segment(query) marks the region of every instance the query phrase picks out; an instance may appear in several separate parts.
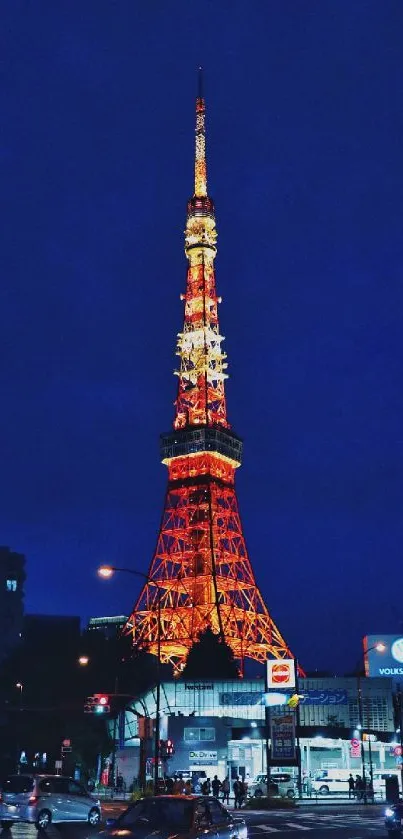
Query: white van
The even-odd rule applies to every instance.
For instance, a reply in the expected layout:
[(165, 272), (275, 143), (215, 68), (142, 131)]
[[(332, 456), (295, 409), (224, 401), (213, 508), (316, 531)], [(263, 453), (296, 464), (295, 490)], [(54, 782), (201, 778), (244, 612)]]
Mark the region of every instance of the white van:
[[(270, 774), (271, 794), (277, 794), (283, 797), (292, 798), (296, 797), (297, 789), (296, 783), (292, 775), (285, 773), (280, 773), (276, 772)], [(248, 786), (248, 794), (252, 797), (258, 798), (267, 796), (267, 774), (260, 774), (252, 780)]]
[(330, 793), (348, 793), (349, 789), (348, 779), (350, 774), (350, 770), (342, 769), (330, 769), (317, 772), (311, 783), (312, 785), (312, 790), (322, 795), (326, 795)]

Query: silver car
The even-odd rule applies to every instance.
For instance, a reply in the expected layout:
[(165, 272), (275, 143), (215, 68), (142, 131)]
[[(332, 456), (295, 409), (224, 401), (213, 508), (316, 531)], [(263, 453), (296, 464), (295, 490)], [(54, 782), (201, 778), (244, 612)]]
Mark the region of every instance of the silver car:
[(91, 796), (81, 784), (69, 777), (53, 775), (44, 775), (22, 774), (8, 776), (1, 785), (0, 802), (0, 822), (2, 827), (9, 827), (15, 822), (25, 822), (34, 823), (38, 829), (44, 829), (52, 822), (86, 822), (93, 826), (99, 824), (101, 820), (101, 808), (99, 800)]

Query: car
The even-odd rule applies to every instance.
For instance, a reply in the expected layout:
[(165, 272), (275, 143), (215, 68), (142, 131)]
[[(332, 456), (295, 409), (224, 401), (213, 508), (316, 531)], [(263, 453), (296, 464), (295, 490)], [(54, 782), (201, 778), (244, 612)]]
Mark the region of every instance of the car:
[(322, 795), (326, 795), (336, 793), (349, 793), (349, 772), (338, 771), (324, 770), (323, 772), (319, 772), (311, 781), (311, 787), (313, 791)]
[(400, 835), (402, 831), (402, 825), (403, 805), (400, 803), (396, 804), (389, 804), (385, 811), (385, 826), (390, 838), (394, 839)]
[(69, 822), (85, 822), (94, 827), (101, 822), (101, 808), (100, 801), (91, 795), (80, 783), (69, 777), (58, 775), (38, 775), (28, 774), (8, 775), (1, 784), (0, 803), (0, 823), (3, 828), (9, 828), (13, 823), (26, 822), (35, 824), (38, 829), (45, 829), (50, 823)]
[(206, 839), (208, 833), (214, 834), (214, 839), (247, 839), (247, 828), (244, 820), (233, 816), (216, 798), (207, 796), (179, 795), (163, 795), (144, 798), (128, 807), (116, 820), (107, 820), (103, 836), (110, 838), (124, 835), (127, 839), (142, 839), (148, 835), (164, 838), (180, 833), (181, 839), (202, 837)]
[[(296, 795), (296, 784), (292, 776), (287, 773), (270, 773), (270, 791), (271, 795), (279, 795), (282, 797), (294, 798)], [(249, 796), (258, 798), (267, 796), (267, 774), (258, 774), (250, 783), (248, 789)]]

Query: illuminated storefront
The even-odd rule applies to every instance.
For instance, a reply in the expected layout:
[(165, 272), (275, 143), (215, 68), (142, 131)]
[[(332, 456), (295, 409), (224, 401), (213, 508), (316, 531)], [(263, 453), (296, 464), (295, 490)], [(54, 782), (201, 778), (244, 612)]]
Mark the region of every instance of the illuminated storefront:
[[(262, 679), (225, 681), (175, 681), (163, 683), (161, 687), (161, 738), (170, 737), (175, 745), (175, 753), (169, 762), (168, 770), (170, 774), (188, 771), (224, 778), (227, 773), (233, 778), (238, 774), (251, 778), (266, 770), (264, 685)], [(357, 682), (354, 677), (336, 678), (300, 679), (300, 740), (302, 771), (304, 776), (326, 769), (345, 768), (359, 773), (362, 759), (354, 751), (354, 739), (357, 735), (358, 715)], [(364, 730), (371, 733), (371, 759), (374, 769), (396, 768), (399, 759), (395, 733), (391, 681), (384, 678), (361, 679)], [(155, 717), (156, 703), (155, 690), (151, 690), (132, 704), (131, 709), (126, 709), (125, 746), (138, 746), (137, 715)], [(287, 713), (282, 709), (277, 709), (276, 714)]]

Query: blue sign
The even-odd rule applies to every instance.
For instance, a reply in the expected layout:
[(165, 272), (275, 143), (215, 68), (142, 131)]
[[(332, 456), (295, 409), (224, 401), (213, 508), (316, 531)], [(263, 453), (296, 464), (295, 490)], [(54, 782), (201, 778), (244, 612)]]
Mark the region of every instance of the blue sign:
[(119, 712), (118, 727), (119, 745), (119, 749), (124, 749), (125, 741), (125, 712), (126, 711), (122, 710)]
[[(384, 677), (391, 678), (398, 682), (403, 680), (403, 635), (368, 635), (364, 640), (366, 674), (372, 677)], [(378, 649), (383, 645), (385, 649)]]
[(248, 706), (261, 705), (263, 701), (263, 692), (248, 692), (233, 693), (221, 693), (219, 696), (220, 705), (238, 705), (236, 706), (243, 705)]
[(347, 690), (321, 690), (313, 689), (311, 690), (304, 691), (300, 700), (300, 705), (344, 705), (348, 703)]
[(277, 761), (280, 765), (282, 760), (291, 760), (295, 759), (295, 719), (293, 714), (289, 714), (283, 716), (271, 718), (271, 761)]

